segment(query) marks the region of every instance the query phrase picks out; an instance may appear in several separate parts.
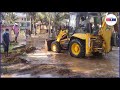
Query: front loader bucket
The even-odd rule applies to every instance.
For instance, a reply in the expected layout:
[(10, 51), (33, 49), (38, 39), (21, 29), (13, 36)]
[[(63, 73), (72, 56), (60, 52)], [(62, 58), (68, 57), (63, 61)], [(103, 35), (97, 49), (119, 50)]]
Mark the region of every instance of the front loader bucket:
[(51, 51), (51, 43), (56, 40), (50, 39), (46, 39), (45, 42), (45, 47), (46, 51)]

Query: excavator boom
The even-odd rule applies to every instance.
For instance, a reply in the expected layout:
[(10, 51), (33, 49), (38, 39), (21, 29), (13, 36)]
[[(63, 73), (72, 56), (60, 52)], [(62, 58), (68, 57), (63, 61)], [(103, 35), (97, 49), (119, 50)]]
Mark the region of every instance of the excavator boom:
[(113, 27), (108, 26), (105, 21), (105, 18), (107, 17), (104, 17), (102, 25), (101, 29), (100, 27), (99, 35), (102, 36), (104, 42), (103, 43), (104, 52), (106, 53), (110, 52), (111, 48), (111, 43), (112, 31)]

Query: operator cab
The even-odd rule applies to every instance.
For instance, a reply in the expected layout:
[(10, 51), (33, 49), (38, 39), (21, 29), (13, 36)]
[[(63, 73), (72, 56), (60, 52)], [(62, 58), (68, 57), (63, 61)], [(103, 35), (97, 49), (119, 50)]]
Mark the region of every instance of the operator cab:
[(78, 33), (89, 33), (97, 35), (100, 28), (101, 28), (102, 20), (100, 16), (100, 13), (96, 12), (81, 12), (77, 13), (72, 13), (70, 14), (69, 27), (70, 27), (69, 30), (71, 34)]

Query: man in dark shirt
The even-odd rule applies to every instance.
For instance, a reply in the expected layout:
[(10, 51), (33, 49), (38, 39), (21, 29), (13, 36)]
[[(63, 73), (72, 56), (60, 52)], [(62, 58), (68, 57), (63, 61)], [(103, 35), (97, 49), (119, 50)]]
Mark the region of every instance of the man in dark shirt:
[(3, 45), (4, 49), (5, 57), (8, 56), (9, 46), (10, 41), (9, 34), (9, 29), (6, 29), (2, 36), (3, 40)]

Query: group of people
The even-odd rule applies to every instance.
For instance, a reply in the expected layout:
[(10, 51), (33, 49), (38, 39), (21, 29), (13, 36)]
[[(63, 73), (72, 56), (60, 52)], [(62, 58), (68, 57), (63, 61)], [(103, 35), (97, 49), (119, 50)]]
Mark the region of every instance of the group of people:
[[(9, 48), (10, 40), (10, 32), (9, 34), (10, 30), (9, 28), (6, 28), (2, 35), (2, 44), (4, 49), (5, 57), (9, 56), (8, 55)], [(14, 40), (17, 44), (18, 41), (17, 40), (19, 33), (20, 30), (18, 24), (16, 22), (15, 24), (12, 29), (13, 29), (13, 31), (15, 35), (15, 40)]]
[[(11, 39), (11, 31), (13, 30), (15, 36), (14, 41), (16, 43), (18, 43), (18, 37), (20, 32), (20, 28), (18, 24), (16, 22), (13, 27), (12, 28), (12, 29), (8, 27), (4, 30), (1, 36), (2, 40), (1, 41), (3, 42), (1, 42), (3, 46), (5, 55), (6, 58), (8, 55), (9, 47)], [(31, 34), (30, 30), (26, 28), (24, 32), (25, 32), (25, 36), (27, 40), (29, 36), (30, 38)], [(35, 29), (36, 29), (36, 28), (35, 27)]]

